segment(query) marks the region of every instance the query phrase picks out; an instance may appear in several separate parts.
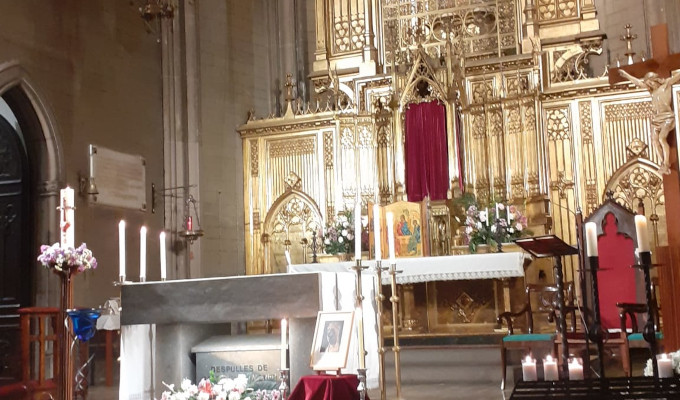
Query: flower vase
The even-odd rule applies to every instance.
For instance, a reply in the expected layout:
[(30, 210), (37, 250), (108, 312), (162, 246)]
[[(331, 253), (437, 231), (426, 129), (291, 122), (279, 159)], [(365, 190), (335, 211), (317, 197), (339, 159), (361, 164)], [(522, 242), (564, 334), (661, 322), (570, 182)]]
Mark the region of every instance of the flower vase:
[(73, 389), (74, 382), (73, 373), (73, 364), (71, 348), (71, 329), (64, 323), (68, 316), (66, 311), (73, 308), (73, 285), (74, 269), (66, 268), (62, 271), (52, 270), (60, 277), (61, 283), (61, 300), (58, 324), (61, 340), (59, 344), (59, 349), (61, 372), (61, 389), (62, 399), (73, 399), (74, 392)]
[(339, 261), (342, 262), (349, 261), (351, 260), (350, 255), (349, 253), (337, 253), (336, 256), (337, 256)]

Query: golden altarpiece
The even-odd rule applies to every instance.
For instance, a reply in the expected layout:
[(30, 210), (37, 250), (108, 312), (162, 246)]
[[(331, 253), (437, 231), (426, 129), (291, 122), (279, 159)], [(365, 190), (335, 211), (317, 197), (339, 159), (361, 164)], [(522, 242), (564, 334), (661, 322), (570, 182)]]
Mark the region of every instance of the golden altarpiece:
[[(656, 244), (665, 244), (665, 218), (663, 188), (658, 159), (650, 145), (652, 111), (648, 94), (627, 83), (610, 86), (606, 72), (596, 77), (589, 69), (589, 57), (601, 54), (604, 34), (600, 31), (593, 0), (411, 0), (316, 0), (316, 53), (311, 76), (316, 96), (307, 102), (296, 98), (293, 81), (285, 84), (286, 108), (280, 117), (259, 118), (252, 113), (239, 129), (243, 142), (247, 274), (285, 272), (287, 249), (294, 263), (311, 262), (311, 245), (320, 228), (341, 209), (353, 209), (357, 198), (361, 199), (364, 216), (370, 203), (387, 204), (405, 199), (405, 110), (410, 104), (435, 100), (445, 107), (448, 148), (449, 200), (471, 191), (480, 199), (501, 198), (524, 209), (534, 234), (555, 233), (567, 242), (576, 243), (574, 212), (580, 208), (586, 217), (611, 192), (619, 203), (633, 210), (643, 209), (654, 226)], [(454, 281), (429, 283), (405, 288), (416, 299), (405, 310), (404, 327), (419, 333), (493, 333), (500, 286), (508, 282)], [(453, 218), (452, 201), (427, 202), (430, 256), (465, 253), (458, 224)], [(534, 263), (526, 269), (526, 282), (551, 278), (551, 268)], [(565, 279), (576, 280), (576, 259), (565, 261)]]

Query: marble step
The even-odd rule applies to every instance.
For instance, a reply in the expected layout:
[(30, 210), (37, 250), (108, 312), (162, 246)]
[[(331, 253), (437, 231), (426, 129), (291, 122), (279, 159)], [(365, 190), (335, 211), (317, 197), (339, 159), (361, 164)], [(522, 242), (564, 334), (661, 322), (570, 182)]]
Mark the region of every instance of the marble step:
[[(401, 353), (401, 366), (402, 384), (422, 384), (448, 382), (487, 383), (499, 383), (501, 371), (500, 364), (500, 349), (496, 346), (457, 346), (455, 347), (425, 347), (421, 348), (403, 347)], [(395, 380), (394, 355), (390, 349), (386, 353), (386, 380), (389, 385), (393, 385)]]

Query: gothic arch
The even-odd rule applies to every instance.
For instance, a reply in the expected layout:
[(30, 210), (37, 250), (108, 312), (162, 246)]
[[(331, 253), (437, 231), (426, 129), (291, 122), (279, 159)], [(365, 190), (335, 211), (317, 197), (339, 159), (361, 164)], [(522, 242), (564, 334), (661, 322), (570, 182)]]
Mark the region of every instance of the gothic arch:
[(263, 228), (263, 256), (264, 264), (261, 273), (282, 272), (285, 261), (282, 257), (286, 249), (290, 249), (291, 257), (296, 262), (301, 262), (301, 254), (306, 251), (300, 241), (305, 239), (309, 242), (313, 232), (318, 232), (323, 222), (322, 215), (318, 206), (312, 198), (301, 190), (294, 188), (289, 188), (271, 206), (265, 218)]
[[(31, 167), (30, 182), (33, 215), (40, 216), (33, 218), (34, 224), (30, 246), (37, 249), (42, 243), (52, 243), (57, 240), (58, 232), (52, 228), (53, 221), (57, 221), (56, 208), (58, 204), (58, 191), (64, 179), (63, 157), (54, 115), (25, 69), (16, 61), (0, 63), (0, 94), (17, 118), (23, 134), (29, 162)], [(35, 291), (35, 304), (41, 306), (57, 303), (59, 298), (57, 277), (52, 274), (35, 273), (36, 280)], [(34, 262), (30, 267), (35, 271), (39, 265)]]
[[(406, 84), (400, 98), (400, 105), (402, 108), (411, 103), (426, 101), (431, 101), (436, 99), (443, 103), (446, 103), (446, 91), (444, 87), (439, 81), (436, 76), (434, 68), (430, 65), (427, 59), (427, 53), (420, 47), (416, 50), (414, 63), (409, 74)], [(421, 85), (427, 85), (426, 89), (429, 93), (424, 95), (420, 91)]]

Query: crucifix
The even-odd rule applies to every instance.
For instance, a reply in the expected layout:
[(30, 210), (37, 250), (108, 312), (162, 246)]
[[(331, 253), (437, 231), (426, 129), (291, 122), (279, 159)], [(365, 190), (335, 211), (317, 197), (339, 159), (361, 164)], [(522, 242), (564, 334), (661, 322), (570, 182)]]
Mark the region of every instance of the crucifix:
[(653, 114), (651, 120), (653, 130), (652, 145), (661, 160), (659, 172), (663, 174), (664, 195), (666, 211), (668, 245), (653, 249), (657, 261), (662, 266), (658, 269), (660, 294), (664, 325), (663, 330), (665, 347), (673, 349), (680, 346), (680, 306), (676, 305), (674, 299), (674, 288), (680, 287), (680, 219), (672, 217), (677, 213), (676, 209), (680, 201), (680, 178), (678, 166), (678, 152), (677, 129), (675, 135), (669, 134), (675, 127), (676, 110), (672, 110), (672, 85), (680, 81), (680, 74), (672, 76), (670, 72), (680, 68), (680, 54), (668, 54), (668, 27), (664, 24), (651, 27), (652, 49), (654, 58), (622, 67), (610, 69), (609, 79), (610, 85), (627, 79), (637, 86), (650, 92)]

